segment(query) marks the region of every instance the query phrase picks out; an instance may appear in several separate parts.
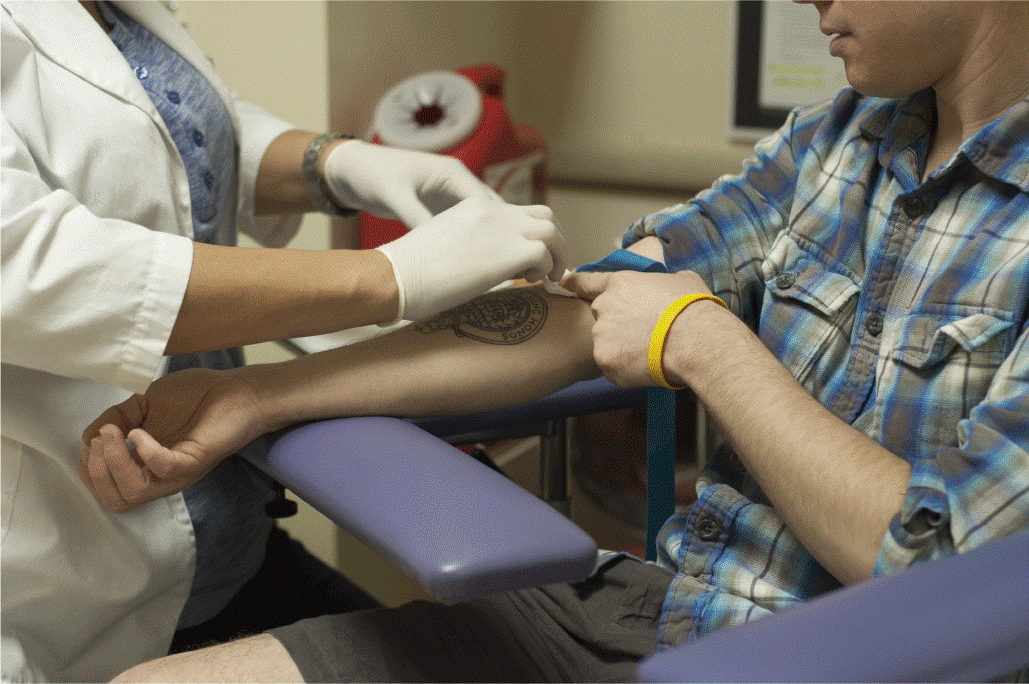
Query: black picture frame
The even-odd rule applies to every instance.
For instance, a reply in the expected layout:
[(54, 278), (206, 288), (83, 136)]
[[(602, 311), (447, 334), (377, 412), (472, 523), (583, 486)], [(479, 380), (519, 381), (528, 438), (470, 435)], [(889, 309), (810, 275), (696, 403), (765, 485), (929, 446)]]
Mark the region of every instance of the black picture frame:
[(763, 106), (760, 100), (760, 80), (762, 40), (762, 23), (765, 0), (737, 0), (736, 52), (736, 69), (733, 120), (733, 128), (737, 130), (776, 130), (784, 124), (790, 111), (786, 109)]

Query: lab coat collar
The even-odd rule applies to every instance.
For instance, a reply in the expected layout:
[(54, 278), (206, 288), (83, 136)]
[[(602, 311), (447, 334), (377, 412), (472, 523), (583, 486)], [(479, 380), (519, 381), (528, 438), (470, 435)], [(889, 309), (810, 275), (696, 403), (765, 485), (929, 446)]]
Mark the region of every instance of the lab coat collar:
[(151, 101), (114, 44), (81, 4), (75, 1), (43, 2), (29, 0), (17, 2), (5, 2), (4, 6), (19, 27), (44, 55), (93, 85), (153, 115), (156, 111)]
[[(40, 2), (36, 0), (4, 1), (4, 7), (22, 30), (45, 55), (90, 83), (140, 108), (156, 119), (161, 120), (152, 102), (111, 40), (80, 3), (74, 0), (55, 2)], [(215, 87), (224, 100), (230, 99), (227, 88), (214, 71), (213, 66), (162, 3), (149, 1), (115, 3), (126, 13), (165, 42), (186, 59)]]

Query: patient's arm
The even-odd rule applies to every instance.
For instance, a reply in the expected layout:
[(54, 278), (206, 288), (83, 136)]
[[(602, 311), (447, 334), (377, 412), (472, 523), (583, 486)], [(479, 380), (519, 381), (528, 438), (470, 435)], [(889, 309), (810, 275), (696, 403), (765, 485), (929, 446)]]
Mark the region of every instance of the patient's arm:
[(467, 413), (514, 405), (549, 394), (574, 382), (600, 375), (592, 356), (591, 328), (594, 320), (587, 304), (577, 299), (552, 296), (536, 286), (494, 292), (383, 337), (278, 364), (255, 367), (251, 378), (262, 400), (262, 410), (272, 430), (304, 420), (346, 415), (393, 415), (411, 417)]
[[(108, 410), (85, 430), (81, 475), (97, 497), (110, 510), (121, 511), (189, 487), (222, 460), (259, 435), (300, 422), (331, 417), (362, 415), (422, 416), (474, 412), (525, 402), (599, 374), (592, 356), (591, 328), (594, 320), (588, 304), (577, 299), (551, 296), (539, 288), (526, 287), (490, 293), (449, 311), (372, 340), (276, 364), (255, 365), (224, 372), (197, 369), (175, 373), (154, 382), (147, 392)], [(134, 454), (126, 446), (124, 434), (134, 443)]]

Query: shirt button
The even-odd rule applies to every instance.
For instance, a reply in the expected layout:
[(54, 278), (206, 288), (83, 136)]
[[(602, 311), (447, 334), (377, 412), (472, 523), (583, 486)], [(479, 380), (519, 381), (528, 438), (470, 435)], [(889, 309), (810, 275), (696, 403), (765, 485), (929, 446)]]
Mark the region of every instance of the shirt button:
[(205, 171), (202, 176), (202, 179), (206, 187), (209, 189), (212, 187), (214, 179), (213, 174), (209, 171)]
[(775, 278), (774, 283), (780, 289), (785, 290), (790, 288), (794, 285), (796, 278), (792, 273), (782, 273)]
[(712, 518), (708, 517), (703, 517), (698, 520), (696, 528), (697, 535), (702, 541), (709, 542), (716, 541), (721, 535), (722, 529), (720, 524)]
[(878, 337), (882, 331), (883, 327), (883, 320), (882, 315), (876, 312), (871, 312), (866, 318), (865, 323), (865, 327), (868, 333), (874, 337)]
[(902, 200), (901, 207), (905, 214), (911, 219), (915, 219), (926, 213), (927, 205), (925, 198), (919, 195), (909, 195)]
[(196, 146), (202, 147), (204, 143), (204, 137), (202, 133), (198, 130), (194, 130), (192, 134), (192, 138)]
[(134, 70), (135, 75), (140, 79), (146, 79), (148, 76), (148, 69), (144, 66), (137, 66)]
[(166, 94), (168, 100), (174, 104), (180, 104), (181, 100), (180, 94), (176, 91), (168, 91)]

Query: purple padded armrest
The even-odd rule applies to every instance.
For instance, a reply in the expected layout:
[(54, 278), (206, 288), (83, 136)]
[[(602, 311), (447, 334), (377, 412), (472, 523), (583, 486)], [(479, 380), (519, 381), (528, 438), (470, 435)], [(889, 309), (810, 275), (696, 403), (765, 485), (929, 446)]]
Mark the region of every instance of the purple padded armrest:
[(427, 591), (443, 601), (454, 602), (500, 591), (584, 578), (592, 571), (598, 551), (587, 534), (543, 501), (462, 452), (405, 421), (392, 418), (374, 417), (329, 420), (303, 425), (278, 435), (266, 456), (253, 462), (341, 527), (412, 575)]
[(900, 573), (838, 590), (809, 602), (743, 626), (719, 632), (682, 647), (666, 650), (643, 662), (638, 673), (642, 682), (871, 682), (990, 681), (1029, 665), (1029, 588), (1024, 567), (1029, 556), (1029, 530), (995, 541), (964, 554), (936, 560)]
[(506, 409), (455, 417), (417, 419), (413, 422), (432, 434), (442, 438), (500, 428), (505, 428), (557, 418), (574, 416), (629, 407), (646, 403), (646, 388), (621, 388), (602, 377), (593, 380), (578, 382), (564, 389), (536, 401)]

